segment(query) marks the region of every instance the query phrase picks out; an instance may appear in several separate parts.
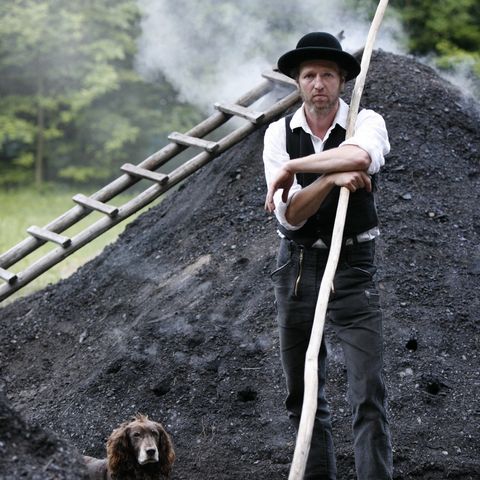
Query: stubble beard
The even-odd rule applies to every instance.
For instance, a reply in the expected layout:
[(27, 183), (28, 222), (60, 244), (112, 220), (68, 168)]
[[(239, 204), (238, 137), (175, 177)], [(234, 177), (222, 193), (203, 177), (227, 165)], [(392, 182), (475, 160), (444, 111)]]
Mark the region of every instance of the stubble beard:
[(330, 97), (327, 98), (325, 103), (318, 103), (313, 100), (313, 93), (311, 96), (306, 94), (301, 87), (300, 89), (301, 97), (304, 103), (306, 108), (311, 115), (321, 116), (325, 116), (331, 113), (332, 111), (337, 109), (337, 107), (340, 95), (340, 91), (338, 91), (336, 96)]
[(316, 115), (323, 116), (327, 115), (337, 108), (338, 102), (338, 97), (332, 100), (330, 100), (322, 105), (317, 104), (310, 100), (306, 99), (305, 95), (302, 95), (306, 108), (311, 114)]

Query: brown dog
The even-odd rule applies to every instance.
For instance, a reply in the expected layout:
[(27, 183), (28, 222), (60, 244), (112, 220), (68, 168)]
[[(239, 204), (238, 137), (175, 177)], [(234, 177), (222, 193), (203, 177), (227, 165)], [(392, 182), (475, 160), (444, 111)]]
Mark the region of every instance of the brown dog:
[(91, 480), (157, 480), (169, 478), (175, 457), (172, 443), (170, 438), (160, 423), (150, 421), (146, 416), (139, 414), (135, 418), (122, 424), (112, 432), (107, 442), (107, 459), (101, 459), (85, 456), (84, 457)]

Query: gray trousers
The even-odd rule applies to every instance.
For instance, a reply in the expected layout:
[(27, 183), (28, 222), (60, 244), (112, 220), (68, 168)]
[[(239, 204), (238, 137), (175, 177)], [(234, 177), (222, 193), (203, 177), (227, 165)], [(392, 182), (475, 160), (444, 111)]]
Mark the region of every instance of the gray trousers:
[[(383, 349), (382, 317), (378, 293), (373, 279), (376, 268), (374, 264), (374, 240), (343, 247), (334, 281), (334, 292), (330, 295), (327, 316), (342, 346), (347, 370), (348, 388), (348, 398), (352, 409), (355, 462), (358, 480), (390, 480), (392, 476), (392, 459), (390, 433), (385, 408), (386, 394), (382, 375)], [(286, 406), (294, 426), (298, 428), (302, 408), (304, 388), (304, 363), (312, 326), (318, 294), (328, 256), (328, 250), (298, 247), (295, 243), (282, 239), (276, 269), (271, 275), (275, 290), (282, 362), (288, 390)], [(318, 401), (310, 450), (305, 475), (305, 480), (336, 480), (336, 466), (329, 407), (325, 397), (326, 363), (327, 352), (323, 339), (318, 361)]]

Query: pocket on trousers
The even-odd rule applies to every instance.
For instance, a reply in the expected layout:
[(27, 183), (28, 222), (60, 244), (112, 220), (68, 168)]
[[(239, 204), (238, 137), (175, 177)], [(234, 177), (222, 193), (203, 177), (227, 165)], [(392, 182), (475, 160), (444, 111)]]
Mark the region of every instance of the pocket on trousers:
[(282, 241), (278, 252), (276, 264), (276, 268), (270, 273), (271, 280), (275, 283), (278, 278), (282, 277), (282, 273), (290, 267), (292, 263), (292, 253), (290, 249), (289, 245), (286, 241)]
[(377, 270), (375, 266), (366, 264), (366, 265), (357, 266), (351, 265), (350, 266), (354, 271), (369, 278), (373, 278)]
[(369, 242), (357, 244), (354, 249), (347, 254), (346, 263), (351, 269), (362, 276), (372, 279), (376, 273), (377, 269), (374, 263), (374, 254), (373, 243)]
[(288, 270), (291, 265), (292, 261), (293, 260), (289, 259), (284, 264), (276, 268), (270, 275), (271, 280), (275, 283), (277, 279), (282, 277), (282, 272)]

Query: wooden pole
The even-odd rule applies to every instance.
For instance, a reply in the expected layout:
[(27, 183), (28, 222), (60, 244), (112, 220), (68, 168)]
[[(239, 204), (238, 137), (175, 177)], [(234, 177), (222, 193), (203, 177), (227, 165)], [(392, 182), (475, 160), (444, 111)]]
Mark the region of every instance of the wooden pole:
[[(339, 259), (349, 197), (349, 190), (342, 186), (340, 194), (332, 236), (332, 241), (326, 267), (322, 280), (316, 307), (309, 345), (306, 353), (304, 382), (305, 386), (302, 412), (295, 450), (288, 480), (302, 480), (304, 476), (312, 435), (317, 403), (318, 379), (317, 375), (318, 367), (318, 357), (320, 349), (330, 293)], [(350, 138), (354, 131), (360, 100), (369, 66), (374, 43), (389, 0), (380, 0), (368, 34), (361, 62), (361, 71), (356, 80), (350, 104), (349, 114), (347, 120), (347, 127), (346, 138)]]

